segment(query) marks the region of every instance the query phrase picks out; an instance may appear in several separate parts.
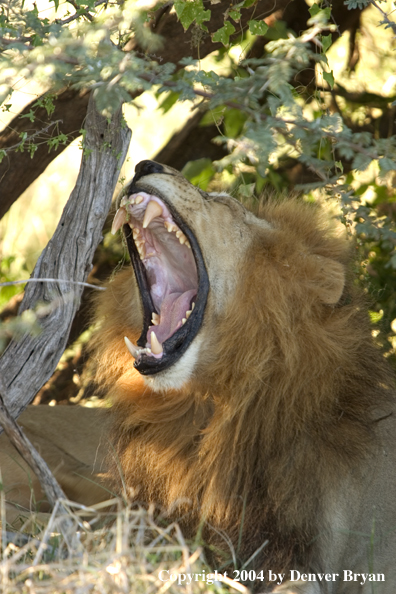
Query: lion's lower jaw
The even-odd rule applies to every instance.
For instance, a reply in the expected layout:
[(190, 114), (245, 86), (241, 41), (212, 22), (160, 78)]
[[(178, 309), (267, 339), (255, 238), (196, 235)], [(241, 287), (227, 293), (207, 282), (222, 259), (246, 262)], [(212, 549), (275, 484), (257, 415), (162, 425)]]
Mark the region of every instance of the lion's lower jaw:
[(154, 392), (162, 392), (172, 390), (181, 390), (191, 379), (198, 361), (203, 339), (202, 337), (197, 336), (186, 352), (184, 354), (173, 366), (162, 372), (145, 377), (145, 382)]

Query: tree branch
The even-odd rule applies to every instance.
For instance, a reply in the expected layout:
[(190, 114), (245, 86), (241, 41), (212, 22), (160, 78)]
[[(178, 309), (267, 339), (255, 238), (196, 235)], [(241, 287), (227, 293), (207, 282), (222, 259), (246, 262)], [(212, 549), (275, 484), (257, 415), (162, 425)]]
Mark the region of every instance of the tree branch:
[[(153, 15), (152, 29), (163, 37), (163, 47), (152, 58), (162, 62), (172, 62), (176, 64), (184, 57), (189, 56), (200, 60), (213, 51), (221, 47), (221, 43), (214, 43), (209, 35), (224, 25), (224, 3), (209, 4), (212, 15), (211, 20), (208, 24), (209, 32), (196, 44), (195, 39), (195, 30), (193, 26), (185, 33), (175, 13), (162, 9)], [(33, 160), (28, 151), (8, 154), (0, 164), (0, 217), (1, 219), (15, 201), (45, 169), (49, 164), (66, 147), (60, 146), (48, 153), (48, 146), (44, 143), (37, 147)], [(49, 117), (44, 107), (35, 109), (35, 121), (42, 127), (46, 126), (53, 120), (62, 120), (61, 132), (68, 136), (68, 143), (78, 137), (85, 117), (89, 92), (67, 89), (59, 93), (55, 101), (55, 112)], [(276, 11), (282, 11), (290, 0), (260, 0), (257, 4), (241, 12), (242, 16), (239, 28), (234, 35), (239, 35), (251, 18), (262, 18)], [(17, 116), (0, 136), (0, 150), (19, 143), (23, 132), (30, 134), (35, 132), (30, 121)], [(126, 51), (144, 52), (132, 38), (123, 49)], [(37, 100), (35, 100), (22, 111), (21, 116), (28, 114)], [(131, 99), (140, 94), (135, 93)]]
[[(117, 179), (129, 145), (130, 131), (122, 122), (121, 109), (109, 122), (95, 110), (93, 97), (91, 97), (87, 116), (86, 152), (89, 156), (84, 156), (77, 181), (54, 235), (40, 257), (33, 273), (33, 278), (53, 278), (58, 280), (53, 283), (28, 283), (20, 311), (43, 305), (48, 307), (47, 315), (41, 318), (42, 333), (36, 338), (26, 334), (19, 342), (11, 341), (0, 361), (0, 374), (5, 385), (6, 404), (12, 416), (16, 418), (34, 397), (37, 392), (52, 374), (65, 347), (74, 315), (79, 306), (82, 287), (59, 279), (67, 279), (78, 282), (84, 282), (91, 268), (94, 252), (101, 238), (102, 227), (108, 213)], [(58, 307), (50, 306), (54, 301), (58, 303)]]

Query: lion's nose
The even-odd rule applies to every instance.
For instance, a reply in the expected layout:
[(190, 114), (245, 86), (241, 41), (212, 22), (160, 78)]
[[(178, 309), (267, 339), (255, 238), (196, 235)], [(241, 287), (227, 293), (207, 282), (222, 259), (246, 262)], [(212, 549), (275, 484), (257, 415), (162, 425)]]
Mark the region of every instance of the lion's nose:
[(148, 160), (143, 160), (136, 165), (135, 170), (135, 181), (140, 178), (150, 174), (158, 173), (162, 173), (164, 170), (162, 165), (154, 161)]

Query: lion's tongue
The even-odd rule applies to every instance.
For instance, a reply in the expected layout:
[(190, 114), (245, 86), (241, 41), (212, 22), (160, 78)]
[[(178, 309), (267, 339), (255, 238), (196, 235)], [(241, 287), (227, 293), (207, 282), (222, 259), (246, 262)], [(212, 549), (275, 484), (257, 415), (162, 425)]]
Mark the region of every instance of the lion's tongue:
[(151, 338), (151, 332), (154, 331), (157, 338), (161, 344), (171, 336), (182, 325), (181, 322), (184, 317), (185, 319), (186, 311), (191, 310), (191, 302), (198, 292), (194, 289), (181, 293), (179, 292), (170, 294), (165, 297), (161, 305), (160, 318), (160, 323), (156, 326), (151, 326), (147, 334), (147, 338), (148, 344), (150, 344)]

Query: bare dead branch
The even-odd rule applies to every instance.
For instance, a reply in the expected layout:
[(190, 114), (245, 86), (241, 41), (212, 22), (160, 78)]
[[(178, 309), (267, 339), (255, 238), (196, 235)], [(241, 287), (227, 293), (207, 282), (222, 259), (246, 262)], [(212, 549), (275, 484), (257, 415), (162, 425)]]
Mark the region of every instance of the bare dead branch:
[(63, 491), (52, 474), (48, 466), (19, 426), (9, 412), (4, 402), (3, 396), (5, 396), (5, 388), (0, 377), (0, 390), (3, 395), (0, 394), (0, 424), (10, 441), (14, 446), (23, 458), (29, 465), (38, 478), (49, 502), (53, 508), (58, 499), (67, 499)]
[(85, 281), (91, 268), (94, 252), (101, 238), (103, 225), (110, 207), (113, 193), (129, 143), (130, 131), (122, 120), (121, 110), (109, 121), (96, 111), (93, 98), (91, 96), (87, 117), (86, 154), (83, 158), (78, 179), (54, 235), (40, 257), (33, 273), (32, 278), (57, 278), (55, 283), (40, 282), (28, 283), (20, 312), (39, 306), (48, 306), (55, 301), (60, 306), (47, 308), (48, 313), (39, 320), (43, 331), (37, 336), (25, 335), (19, 342), (11, 341), (0, 361), (0, 373), (5, 386), (4, 398), (10, 413), (15, 419), (34, 397), (37, 392), (52, 374), (65, 347), (73, 318), (79, 306), (82, 289), (81, 285), (61, 281), (66, 278), (78, 283)]

